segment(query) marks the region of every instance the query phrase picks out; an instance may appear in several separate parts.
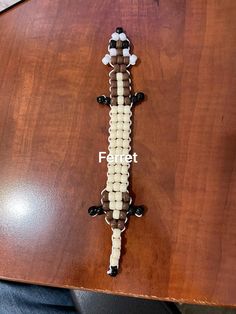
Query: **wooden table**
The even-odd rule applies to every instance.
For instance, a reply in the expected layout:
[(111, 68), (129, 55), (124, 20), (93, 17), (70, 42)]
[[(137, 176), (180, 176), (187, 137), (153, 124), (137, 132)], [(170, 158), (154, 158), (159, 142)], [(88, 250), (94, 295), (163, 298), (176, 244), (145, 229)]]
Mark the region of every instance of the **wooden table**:
[[(0, 215), (0, 278), (62, 287), (83, 288), (120, 294), (177, 301), (215, 304), (236, 305), (236, 188), (235, 163), (236, 141), (236, 2), (232, 0), (217, 1), (213, 0), (162, 0), (106, 1), (29, 0), (1, 15), (0, 20)], [(142, 61), (132, 69), (135, 90), (144, 90), (148, 100), (134, 110), (134, 150), (138, 155), (138, 163), (132, 166), (132, 190), (136, 195), (136, 203), (146, 205), (148, 209), (143, 219), (132, 218), (125, 236), (121, 272), (115, 279), (106, 275), (110, 246), (110, 229), (101, 217), (93, 219), (86, 214), (88, 207), (99, 202), (99, 196), (106, 180), (106, 163), (98, 164), (98, 152), (107, 150), (108, 109), (96, 103), (95, 97), (108, 91), (108, 69), (100, 61), (106, 52), (107, 40), (117, 26), (123, 26), (132, 40), (134, 51)]]

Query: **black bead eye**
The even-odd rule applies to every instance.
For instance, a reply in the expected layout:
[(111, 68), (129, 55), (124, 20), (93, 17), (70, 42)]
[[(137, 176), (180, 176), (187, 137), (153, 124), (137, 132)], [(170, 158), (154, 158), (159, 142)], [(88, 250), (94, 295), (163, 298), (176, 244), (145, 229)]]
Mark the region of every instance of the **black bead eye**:
[(124, 49), (129, 48), (129, 42), (126, 40), (122, 42), (122, 48)]
[(123, 28), (122, 27), (118, 27), (117, 26), (116, 31), (118, 34), (123, 33)]
[(111, 40), (110, 43), (110, 48), (116, 48), (116, 41), (115, 40)]

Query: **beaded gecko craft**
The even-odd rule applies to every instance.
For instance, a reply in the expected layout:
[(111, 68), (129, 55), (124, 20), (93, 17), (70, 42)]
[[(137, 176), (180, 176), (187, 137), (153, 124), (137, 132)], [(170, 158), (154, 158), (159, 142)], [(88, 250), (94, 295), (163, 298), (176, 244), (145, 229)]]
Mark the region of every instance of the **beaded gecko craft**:
[[(108, 52), (102, 60), (103, 64), (110, 64), (113, 68), (109, 74), (110, 92), (110, 97), (102, 96), (97, 97), (98, 103), (105, 104), (110, 106), (109, 139), (109, 154), (113, 156), (127, 156), (131, 150), (130, 142), (132, 106), (140, 102), (144, 99), (144, 94), (141, 92), (131, 95), (131, 83), (130, 72), (126, 69), (131, 65), (135, 65), (137, 58), (134, 54), (130, 55), (130, 42), (120, 26), (111, 36), (108, 47)], [(129, 173), (130, 163), (125, 160), (116, 160), (108, 163), (107, 181), (105, 189), (101, 192), (101, 206), (91, 206), (88, 211), (91, 216), (105, 214), (105, 219), (112, 229), (112, 249), (110, 257), (110, 264), (107, 273), (112, 276), (116, 276), (118, 272), (121, 249), (121, 234), (125, 229), (125, 225), (129, 216), (134, 215), (141, 217), (144, 211), (143, 206), (134, 206), (128, 190), (129, 180)]]

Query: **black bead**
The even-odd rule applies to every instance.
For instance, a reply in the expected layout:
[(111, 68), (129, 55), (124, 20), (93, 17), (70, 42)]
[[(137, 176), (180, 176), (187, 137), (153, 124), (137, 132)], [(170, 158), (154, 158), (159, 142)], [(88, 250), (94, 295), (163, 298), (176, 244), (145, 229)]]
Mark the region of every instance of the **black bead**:
[(129, 48), (129, 42), (126, 40), (125, 39), (122, 43), (122, 48), (124, 49)]
[(111, 101), (110, 97), (105, 97), (104, 104), (105, 104), (109, 105)]
[(103, 104), (105, 100), (105, 96), (99, 96), (97, 97), (97, 101), (99, 104)]
[(135, 215), (140, 216), (142, 216), (144, 212), (144, 207), (142, 206), (136, 206), (135, 211)]
[(88, 211), (89, 215), (94, 216), (98, 215), (97, 214), (97, 206), (93, 206), (89, 208)]
[(110, 48), (116, 48), (116, 41), (115, 40), (111, 40), (110, 43)]
[(104, 211), (102, 206), (98, 206), (100, 207), (97, 207), (97, 214), (100, 215), (104, 214)]
[(109, 275), (113, 277), (114, 277), (118, 274), (118, 270), (117, 266), (111, 266), (108, 272)]
[(145, 96), (144, 97), (144, 93), (143, 92), (139, 92), (134, 95), (137, 97), (138, 102), (143, 101)]
[(132, 95), (131, 98), (131, 103), (133, 103), (134, 104), (138, 102), (138, 97), (137, 99), (136, 95)]
[(135, 214), (136, 210), (134, 206), (132, 205), (130, 205), (128, 211), (127, 212), (127, 216), (130, 216)]
[(117, 27), (116, 29), (116, 33), (121, 34), (119, 33), (123, 33), (123, 28), (121, 27)]

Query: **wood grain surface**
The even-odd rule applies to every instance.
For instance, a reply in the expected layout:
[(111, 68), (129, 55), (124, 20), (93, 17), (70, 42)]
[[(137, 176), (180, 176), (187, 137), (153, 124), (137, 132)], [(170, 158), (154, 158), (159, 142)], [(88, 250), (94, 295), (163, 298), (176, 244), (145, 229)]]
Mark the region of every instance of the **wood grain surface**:
[[(82, 288), (143, 297), (201, 303), (236, 305), (236, 186), (235, 163), (236, 141), (236, 0), (159, 0), (128, 0), (124, 1), (34, 0), (25, 2), (0, 16), (0, 263), (0, 278), (65, 287)], [(108, 108), (96, 104), (96, 96), (108, 93), (108, 68), (100, 62), (106, 51), (108, 38), (117, 26), (123, 26), (131, 40), (140, 62), (132, 70), (135, 91), (143, 90), (147, 96), (146, 101), (134, 110), (133, 149), (138, 155), (138, 163), (132, 166), (132, 188), (137, 204), (145, 204), (147, 210), (143, 219), (131, 218), (124, 240), (121, 272), (115, 279), (106, 275), (110, 250), (111, 231), (102, 217), (90, 218), (87, 213), (88, 207), (97, 203), (106, 178), (106, 163), (98, 164), (98, 152), (107, 150)]]

